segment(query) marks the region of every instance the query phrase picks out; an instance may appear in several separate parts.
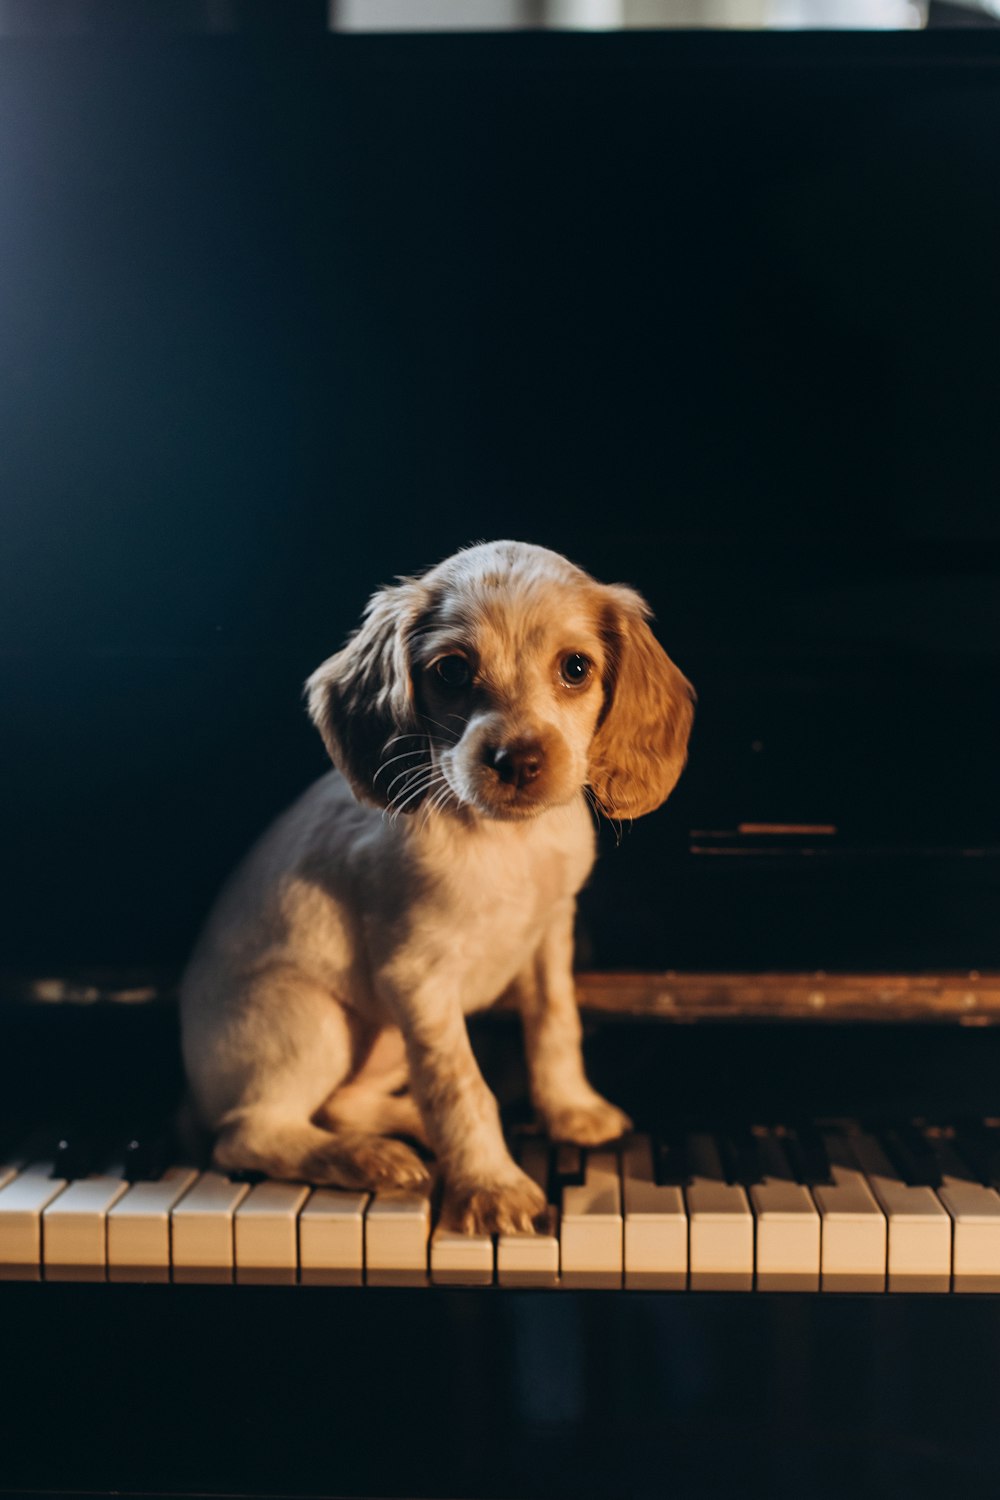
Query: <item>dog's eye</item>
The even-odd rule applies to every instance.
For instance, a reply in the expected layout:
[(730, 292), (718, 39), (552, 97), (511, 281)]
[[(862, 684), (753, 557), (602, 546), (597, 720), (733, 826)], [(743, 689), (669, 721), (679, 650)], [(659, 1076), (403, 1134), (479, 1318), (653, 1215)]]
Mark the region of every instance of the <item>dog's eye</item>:
[(467, 686), (470, 680), (471, 673), (469, 664), (465, 658), (458, 655), (448, 655), (438, 659), (433, 665), (433, 669), (440, 683), (445, 687), (451, 690), (458, 690)]
[(560, 667), (560, 675), (564, 683), (569, 686), (576, 687), (584, 685), (588, 680), (591, 674), (593, 665), (590, 659), (582, 653), (570, 653), (561, 660)]

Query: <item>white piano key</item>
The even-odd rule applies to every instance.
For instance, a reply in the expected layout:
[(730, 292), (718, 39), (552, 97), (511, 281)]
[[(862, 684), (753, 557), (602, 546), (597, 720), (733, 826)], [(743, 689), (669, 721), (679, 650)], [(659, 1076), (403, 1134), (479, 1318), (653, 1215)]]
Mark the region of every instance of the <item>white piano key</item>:
[(171, 1269), (170, 1213), (179, 1200), (198, 1179), (199, 1173), (193, 1167), (175, 1166), (166, 1170), (159, 1179), (136, 1182), (109, 1210), (107, 1222), (107, 1275), (111, 1282), (169, 1282)]
[(466, 1235), (450, 1229), (440, 1222), (434, 1227), (430, 1240), (430, 1276), (432, 1283), (451, 1285), (492, 1285), (494, 1271), (494, 1244), (492, 1235)]
[(40, 1280), (42, 1272), (42, 1213), (67, 1187), (66, 1180), (50, 1178), (51, 1163), (37, 1163), (21, 1172), (0, 1191), (0, 1280)]
[(726, 1183), (717, 1149), (711, 1136), (698, 1134), (687, 1137), (687, 1148), (692, 1171), (691, 1179), (684, 1190), (689, 1222), (689, 1285), (692, 1290), (752, 1290), (754, 1267), (754, 1221), (745, 1191), (741, 1185)]
[(550, 1204), (539, 1222), (540, 1226), (534, 1233), (509, 1234), (498, 1236), (496, 1255), (498, 1284), (508, 1286), (557, 1286), (559, 1281), (560, 1247), (558, 1208)]
[(831, 1166), (831, 1183), (814, 1185), (813, 1194), (821, 1219), (821, 1291), (885, 1291), (887, 1251), (887, 1220), (841, 1135), (824, 1133), (824, 1144)]
[(985, 1186), (973, 1179), (948, 1142), (941, 1142), (939, 1152), (943, 1179), (936, 1193), (952, 1219), (952, 1289), (956, 1292), (1000, 1292), (1000, 1196), (994, 1188)]
[(370, 1198), (368, 1193), (322, 1188), (314, 1191), (299, 1214), (300, 1283), (315, 1285), (359, 1285), (363, 1282), (364, 1260), (364, 1214)]
[(429, 1235), (431, 1218), (430, 1201), (432, 1183), (411, 1189), (380, 1192), (370, 1201), (365, 1217), (365, 1276), (368, 1285), (425, 1285), (427, 1281)]
[[(559, 1216), (556, 1207), (550, 1204), (545, 1215), (544, 1226), (533, 1233), (502, 1234), (497, 1237), (496, 1258), (498, 1284), (509, 1286), (555, 1286), (559, 1279)], [(521, 1143), (517, 1152), (517, 1160), (522, 1169), (544, 1191), (548, 1190), (549, 1145), (546, 1141), (536, 1137), (528, 1137)]]
[(560, 1227), (561, 1251), (560, 1280), (565, 1287), (620, 1287), (623, 1274), (623, 1230), (621, 1184), (618, 1158), (616, 1152), (596, 1150), (587, 1152), (583, 1185), (564, 1187)]
[(119, 1170), (107, 1173), (94, 1173), (70, 1182), (64, 1191), (42, 1211), (42, 1241), (45, 1280), (104, 1281), (107, 1274), (107, 1215), (114, 1204), (125, 1194), (129, 1185)]
[(310, 1192), (307, 1185), (277, 1180), (270, 1180), (255, 1185), (236, 1210), (234, 1224), (234, 1241), (236, 1281), (242, 1284), (296, 1284), (298, 1271), (298, 1215)]
[(627, 1288), (683, 1289), (686, 1285), (688, 1269), (688, 1223), (682, 1188), (675, 1185), (658, 1185), (655, 1180), (651, 1142), (647, 1136), (634, 1136), (627, 1141), (622, 1151), (622, 1167), (624, 1222), (624, 1283)]
[(808, 1188), (795, 1181), (780, 1142), (769, 1132), (758, 1135), (758, 1148), (763, 1166), (762, 1181), (750, 1185), (749, 1198), (755, 1217), (756, 1263), (756, 1288), (764, 1291), (819, 1290), (821, 1239), (820, 1218)]
[(888, 1226), (887, 1287), (889, 1291), (949, 1291), (951, 1277), (951, 1219), (931, 1188), (923, 1186), (911, 1186), (903, 1182), (876, 1140), (864, 1132), (851, 1132), (848, 1143), (886, 1217)]
[(234, 1218), (236, 1210), (250, 1191), (249, 1184), (232, 1182), (229, 1177), (213, 1171), (204, 1172), (171, 1212), (171, 1242), (172, 1280), (182, 1283), (227, 1283), (232, 1281), (234, 1266)]
[(4, 1163), (0, 1163), (0, 1190), (13, 1180), (18, 1171), (18, 1167), (14, 1165)]

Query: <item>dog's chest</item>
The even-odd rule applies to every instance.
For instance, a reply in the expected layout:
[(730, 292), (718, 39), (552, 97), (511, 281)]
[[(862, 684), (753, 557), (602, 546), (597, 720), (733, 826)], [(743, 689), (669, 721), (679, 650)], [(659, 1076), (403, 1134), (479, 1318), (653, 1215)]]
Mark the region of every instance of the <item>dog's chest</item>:
[(537, 829), (533, 838), (517, 839), (514, 830), (503, 830), (498, 838), (457, 851), (434, 904), (433, 926), (442, 920), (447, 924), (449, 962), (459, 972), (463, 1007), (468, 1012), (492, 1003), (526, 964), (559, 912), (563, 912), (585, 879), (593, 859), (593, 845), (585, 822), (581, 834), (571, 822), (567, 828), (557, 827), (548, 839)]

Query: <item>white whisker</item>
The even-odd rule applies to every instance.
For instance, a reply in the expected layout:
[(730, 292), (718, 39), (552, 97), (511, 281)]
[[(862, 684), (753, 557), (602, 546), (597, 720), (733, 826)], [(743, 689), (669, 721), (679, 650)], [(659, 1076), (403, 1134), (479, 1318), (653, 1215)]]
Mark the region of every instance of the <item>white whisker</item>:
[[(442, 732), (450, 737), (450, 743), (457, 743), (461, 735), (454, 730), (442, 724), (428, 715), (425, 714), (421, 716), (430, 724), (442, 730)], [(457, 714), (452, 717), (461, 718)]]
[[(396, 802), (405, 795), (414, 790), (427, 788), (438, 785), (442, 774), (436, 766), (430, 764), (408, 769), (396, 777), (387, 792), (387, 805), (391, 807)], [(408, 778), (395, 796), (391, 794), (391, 786), (403, 778)]]
[(418, 778), (422, 775), (438, 772), (438, 768), (433, 761), (427, 761), (417, 766), (405, 768), (393, 778), (386, 788), (386, 798), (388, 802), (393, 801), (392, 789), (399, 781), (409, 778), (402, 790), (407, 790), (414, 778)]
[(453, 791), (446, 779), (442, 778), (443, 784), (425, 806), (424, 811), (424, 824), (428, 820), (431, 814), (443, 811), (450, 800), (455, 800)]
[(407, 805), (417, 797), (423, 795), (436, 784), (436, 778), (432, 778), (411, 789), (407, 787), (402, 790), (408, 795), (403, 796), (401, 801), (391, 808), (391, 817), (396, 818)]
[[(407, 778), (413, 778), (420, 775), (420, 773), (429, 768), (421, 764), (414, 767), (405, 768), (392, 779), (387, 785), (385, 791), (387, 801), (392, 802), (393, 790), (397, 783)], [(410, 782), (402, 789), (406, 790)]]
[(377, 781), (379, 776), (394, 763), (406, 758), (410, 758), (418, 756), (426, 756), (428, 752), (424, 749), (416, 749), (398, 754), (381, 764), (375, 774), (372, 781), (373, 786)]
[(586, 804), (594, 822), (595, 830), (599, 831), (600, 827), (600, 816), (595, 796), (589, 787), (585, 785), (583, 789)]
[(387, 740), (383, 746), (383, 752), (394, 744), (406, 739), (417, 738), (422, 739), (427, 738), (426, 734), (422, 731), (418, 732), (409, 732), (396, 735)]
[(598, 816), (598, 827), (601, 815), (615, 831), (616, 847), (621, 847), (623, 835), (623, 820), (617, 815), (619, 811), (617, 803), (606, 793), (604, 799), (599, 802), (591, 787), (585, 786), (584, 790), (588, 801)]

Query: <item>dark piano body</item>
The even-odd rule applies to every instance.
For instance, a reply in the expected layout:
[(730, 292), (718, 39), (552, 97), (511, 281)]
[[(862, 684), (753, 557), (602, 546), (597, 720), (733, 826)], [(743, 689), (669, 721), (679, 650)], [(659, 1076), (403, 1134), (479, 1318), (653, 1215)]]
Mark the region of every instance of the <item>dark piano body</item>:
[[(218, 882), (259, 828), (324, 766), (300, 707), (299, 683), (352, 626), (370, 588), (480, 537), (524, 536), (642, 589), (701, 700), (689, 768), (669, 805), (616, 839), (610, 829), (581, 908), (580, 953), (591, 1075), (654, 1136), (693, 1123), (712, 1132), (848, 1118), (884, 1133), (916, 1122), (975, 1131), (1000, 1114), (1000, 821), (998, 817), (1000, 57), (996, 34), (353, 37), (284, 32), (264, 5), (246, 32), (132, 34), (126, 9), (91, 7), (81, 35), (0, 39), (3, 582), (0, 594), (3, 837), (0, 1137), (6, 1150), (23, 1129), (108, 1135), (169, 1118), (180, 1091), (173, 993), (180, 966)], [(997, 1494), (1000, 1297), (979, 1294), (80, 1284), (0, 1281), (0, 1492), (106, 1492), (473, 1497), (546, 1496)], [(477, 1047), (513, 1125), (523, 1114), (515, 1022), (500, 1013), (477, 1026)]]

